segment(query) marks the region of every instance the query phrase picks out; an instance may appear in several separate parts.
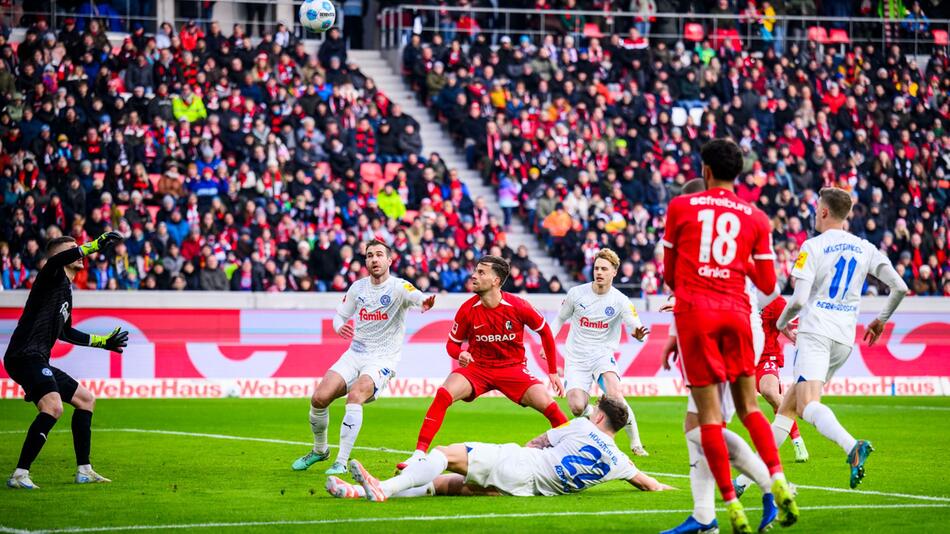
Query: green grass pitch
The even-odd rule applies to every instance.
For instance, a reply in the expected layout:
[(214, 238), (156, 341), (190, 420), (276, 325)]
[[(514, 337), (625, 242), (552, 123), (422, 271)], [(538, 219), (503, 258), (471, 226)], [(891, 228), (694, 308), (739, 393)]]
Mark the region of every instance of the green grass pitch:
[[(99, 472), (115, 481), (109, 485), (79, 486), (72, 483), (75, 467), (69, 425), (69, 407), (34, 466), (31, 474), (42, 490), (31, 492), (0, 488), (0, 531), (67, 529), (71, 531), (175, 528), (249, 531), (368, 532), (442, 531), (475, 532), (655, 532), (678, 524), (691, 509), (686, 452), (682, 432), (683, 398), (631, 399), (650, 458), (636, 459), (638, 467), (681, 489), (675, 492), (643, 493), (622, 482), (608, 483), (577, 495), (547, 498), (437, 498), (395, 499), (385, 503), (334, 500), (324, 492), (326, 462), (303, 472), (292, 472), (290, 463), (308, 450), (310, 439), (306, 400), (115, 400), (98, 402), (93, 431), (93, 463)], [(869, 459), (867, 478), (857, 491), (847, 490), (848, 472), (843, 453), (806, 424), (801, 427), (812, 457), (808, 464), (795, 464), (789, 445), (781, 450), (789, 479), (798, 485), (802, 519), (789, 532), (945, 532), (950, 514), (947, 441), (950, 398), (828, 398), (827, 402), (856, 437), (871, 439), (877, 451)], [(429, 399), (384, 399), (367, 406), (355, 456), (378, 475), (389, 476), (395, 464), (411, 449)], [(462, 441), (525, 442), (546, 430), (543, 416), (502, 399), (490, 398), (451, 407), (436, 445)], [(35, 414), (32, 406), (20, 401), (1, 401), (0, 406), (0, 468), (4, 477), (14, 468), (25, 430)], [(759, 492), (753, 488), (743, 499), (754, 525), (759, 519)], [(331, 406), (330, 441), (335, 443), (342, 411), (342, 400)], [(623, 450), (628, 446), (623, 432), (616, 439)], [(729, 523), (725, 513), (719, 512), (720, 523)], [(257, 439), (224, 439), (212, 435)], [(169, 431), (138, 432), (132, 429)]]

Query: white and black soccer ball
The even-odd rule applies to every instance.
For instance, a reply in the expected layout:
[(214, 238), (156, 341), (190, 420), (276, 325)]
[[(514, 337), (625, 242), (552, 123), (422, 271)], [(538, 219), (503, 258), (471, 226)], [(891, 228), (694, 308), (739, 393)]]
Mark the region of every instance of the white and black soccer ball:
[(317, 33), (324, 33), (334, 26), (336, 15), (336, 10), (334, 4), (329, 0), (305, 0), (300, 7), (299, 12), (299, 19), (302, 26), (309, 31)]

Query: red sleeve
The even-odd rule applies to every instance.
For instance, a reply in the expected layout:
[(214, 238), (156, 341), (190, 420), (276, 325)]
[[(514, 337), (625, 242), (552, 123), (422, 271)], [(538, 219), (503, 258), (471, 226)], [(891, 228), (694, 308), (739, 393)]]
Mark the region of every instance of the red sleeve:
[(470, 321), (469, 322), (471, 308), (470, 301), (466, 301), (459, 309), (457, 313), (452, 327), (449, 334), (449, 341), (460, 344), (468, 340)]
[(519, 298), (516, 304), (515, 302), (511, 303), (517, 307), (519, 316), (522, 323), (530, 329), (540, 333), (542, 329), (546, 324), (544, 317), (529, 303), (523, 299)]
[(764, 325), (774, 329), (776, 326), (777, 321), (785, 307), (786, 302), (782, 297), (778, 297), (761, 311), (761, 318)]
[(753, 258), (755, 266), (754, 273), (749, 274), (757, 288), (766, 294), (771, 294), (775, 290), (777, 281), (774, 263), (775, 256), (772, 248), (771, 225), (768, 218), (761, 210), (755, 209), (753, 215), (755, 222), (755, 242), (753, 246)]
[(664, 248), (664, 282), (669, 286), (671, 290), (675, 289), (674, 283), (675, 277), (675, 266), (677, 250), (676, 247), (676, 242), (678, 223), (676, 216), (679, 210), (675, 208), (680, 204), (674, 201), (670, 203), (666, 221), (664, 237), (661, 242)]
[(542, 347), (544, 351), (548, 367), (549, 374), (553, 374), (557, 373), (557, 356), (555, 340), (549, 324), (544, 324), (539, 333), (542, 341)]
[(462, 351), (462, 345), (456, 342), (451, 339), (447, 340), (446, 349), (449, 356), (458, 361), (459, 356)]

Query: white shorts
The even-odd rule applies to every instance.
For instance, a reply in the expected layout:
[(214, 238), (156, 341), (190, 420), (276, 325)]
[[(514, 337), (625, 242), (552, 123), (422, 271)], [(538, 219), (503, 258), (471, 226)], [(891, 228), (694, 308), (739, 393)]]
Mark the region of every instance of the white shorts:
[(468, 457), (468, 469), (464, 481), (485, 488), (493, 488), (506, 495), (515, 496), (530, 496), (541, 495), (535, 491), (534, 474), (531, 468), (533, 461), (527, 456), (533, 454), (535, 450), (525, 448), (515, 443), (503, 444), (493, 444), (477, 442), (469, 442), (464, 444), (469, 448)]
[[(722, 417), (724, 422), (730, 423), (736, 412), (734, 401), (728, 383), (718, 383), (720, 393)], [(688, 395), (688, 401), (687, 412), (699, 415), (698, 409), (691, 392)]]
[(826, 336), (810, 333), (799, 333), (797, 337), (796, 350), (793, 362), (794, 376), (795, 382), (803, 381), (819, 381), (826, 382), (831, 379), (836, 371), (846, 362), (852, 351), (853, 347), (836, 341)]
[(370, 400), (374, 399), (386, 388), (388, 384), (395, 376), (395, 369), (401, 358), (401, 353), (387, 354), (358, 353), (348, 349), (329, 370), (340, 374), (346, 384), (347, 392), (361, 375), (369, 376), (374, 381), (374, 393)]
[(603, 374), (607, 372), (614, 372), (619, 378), (620, 374), (613, 354), (606, 354), (585, 360), (580, 360), (572, 358), (565, 358), (565, 381), (564, 386), (566, 391), (573, 389), (579, 389), (589, 393), (594, 383), (598, 381)]

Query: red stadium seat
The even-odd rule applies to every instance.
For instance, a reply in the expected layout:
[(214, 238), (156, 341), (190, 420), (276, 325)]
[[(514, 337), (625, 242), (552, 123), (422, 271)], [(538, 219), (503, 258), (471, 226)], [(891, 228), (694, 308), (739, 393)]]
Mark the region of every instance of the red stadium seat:
[(403, 165), (400, 163), (386, 163), (384, 170), (384, 184), (392, 181), (396, 176)]
[(835, 44), (849, 44), (850, 40), (847, 31), (843, 29), (831, 29), (828, 42)]
[(359, 171), (361, 180), (369, 183), (372, 185), (373, 193), (376, 194), (382, 187), (384, 180), (383, 170), (379, 163), (365, 162), (360, 165)]
[(936, 29), (932, 32), (934, 40), (934, 45), (947, 47), (946, 46), (950, 45), (950, 36), (948, 36), (948, 31), (944, 30)]
[(827, 31), (824, 27), (818, 26), (808, 27), (808, 31), (807, 35), (809, 40), (816, 42), (820, 44), (827, 44), (829, 41), (829, 37)]
[(683, 38), (687, 41), (700, 42), (705, 38), (705, 31), (703, 25), (699, 23), (691, 22), (685, 25)]
[(583, 36), (590, 38), (601, 38), (604, 36), (599, 27), (597, 23), (585, 23), (583, 30)]

